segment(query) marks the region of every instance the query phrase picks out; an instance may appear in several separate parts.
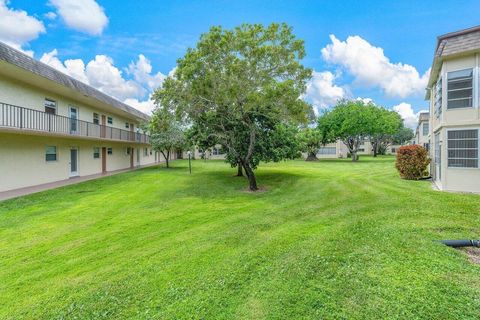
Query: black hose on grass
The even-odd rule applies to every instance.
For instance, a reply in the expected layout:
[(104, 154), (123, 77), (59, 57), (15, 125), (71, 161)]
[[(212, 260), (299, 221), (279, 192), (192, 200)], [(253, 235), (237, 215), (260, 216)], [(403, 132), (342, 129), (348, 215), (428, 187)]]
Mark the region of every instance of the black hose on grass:
[(480, 247), (480, 240), (474, 240), (462, 239), (460, 240), (441, 240), (440, 242), (447, 246), (456, 248), (459, 247)]

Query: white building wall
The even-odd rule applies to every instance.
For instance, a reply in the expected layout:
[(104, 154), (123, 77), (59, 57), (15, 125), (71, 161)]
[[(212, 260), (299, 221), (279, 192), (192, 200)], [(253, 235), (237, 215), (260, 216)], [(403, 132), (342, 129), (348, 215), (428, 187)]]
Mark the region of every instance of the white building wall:
[[(442, 112), (439, 118), (436, 116), (434, 106), (435, 96), (432, 92), (430, 99), (430, 135), (431, 139), (430, 148), (430, 156), (432, 160), (431, 170), (436, 186), (442, 190), (472, 192), (480, 192), (480, 168), (453, 168), (448, 166), (448, 160), (447, 131), (458, 129), (476, 129), (480, 128), (479, 90), (480, 83), (479, 78), (479, 71), (478, 54), (472, 54), (467, 56), (446, 60), (442, 65), (440, 75), (442, 78)], [(469, 68), (474, 68), (473, 85), (473, 108), (447, 109), (447, 95), (448, 72), (460, 70)], [(436, 168), (435, 163), (436, 144), (434, 140), (438, 132), (440, 138), (441, 162), (440, 170)]]
[[(85, 176), (102, 173), (101, 147), (112, 148), (113, 155), (106, 154), (106, 171), (113, 171), (130, 168), (130, 156), (125, 151), (128, 144), (119, 142), (97, 141), (63, 138), (48, 136), (37, 136), (20, 134), (0, 133), (0, 192), (10, 190), (68, 179), (70, 178), (70, 150), (73, 146), (78, 149), (78, 176)], [(57, 161), (45, 161), (46, 146), (57, 146)], [(154, 155), (145, 157), (141, 153), (141, 165), (153, 164), (155, 160)], [(94, 159), (93, 155), (94, 147), (100, 147), (100, 158)]]

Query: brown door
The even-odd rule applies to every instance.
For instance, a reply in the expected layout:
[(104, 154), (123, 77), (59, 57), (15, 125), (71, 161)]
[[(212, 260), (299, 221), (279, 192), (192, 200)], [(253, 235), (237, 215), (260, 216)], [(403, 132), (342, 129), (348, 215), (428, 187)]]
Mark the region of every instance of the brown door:
[(105, 138), (106, 136), (106, 117), (107, 116), (103, 115), (101, 117), (101, 138)]
[(130, 150), (130, 168), (134, 168), (134, 150), (136, 149), (132, 148)]
[(106, 171), (106, 147), (102, 147), (102, 155), (101, 153), (102, 161), (102, 173), (106, 173), (107, 169)]

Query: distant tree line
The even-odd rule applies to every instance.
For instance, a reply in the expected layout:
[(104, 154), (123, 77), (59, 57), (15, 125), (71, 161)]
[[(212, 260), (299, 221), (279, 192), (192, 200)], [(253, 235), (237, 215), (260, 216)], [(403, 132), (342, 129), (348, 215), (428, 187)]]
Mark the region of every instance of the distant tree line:
[(361, 100), (343, 100), (338, 102), (336, 106), (331, 109), (326, 111), (318, 117), (315, 127), (304, 129), (299, 136), (300, 143), (304, 152), (307, 152), (307, 160), (316, 160), (316, 155), (320, 147), (326, 144), (340, 140), (346, 145), (353, 161), (358, 161), (358, 151), (360, 146), (363, 141), (370, 141), (372, 146), (374, 158), (379, 154), (385, 154), (388, 147), (392, 144), (403, 144), (413, 138), (413, 131), (405, 127), (401, 118), (397, 112), (376, 105), (372, 103), (366, 103)]

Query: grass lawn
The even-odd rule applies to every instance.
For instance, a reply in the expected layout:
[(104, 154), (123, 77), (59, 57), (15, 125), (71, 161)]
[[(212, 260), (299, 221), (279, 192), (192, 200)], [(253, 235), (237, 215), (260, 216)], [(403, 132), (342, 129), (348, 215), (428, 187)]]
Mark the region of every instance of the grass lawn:
[(438, 244), (433, 240), (452, 238), (475, 238), (480, 236), (480, 196), (435, 192), (428, 181), (404, 181), (398, 178), (392, 157), (378, 158), (361, 157), (359, 164), (337, 159), (310, 163), (298, 161), (262, 165), (257, 171), (259, 182), (267, 191), (253, 194), (246, 191), (247, 181), (233, 176), (237, 171), (221, 161), (193, 161), (193, 175), (188, 175), (188, 162), (175, 161), (172, 169), (149, 168), (45, 192), (0, 203), (0, 319), (323, 319), (480, 319), (480, 265), (472, 264), (464, 253)]

